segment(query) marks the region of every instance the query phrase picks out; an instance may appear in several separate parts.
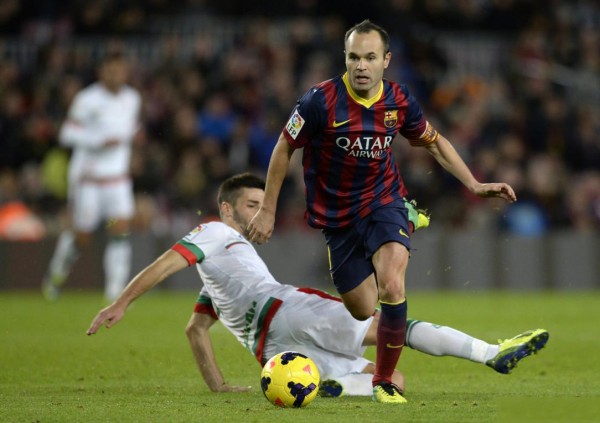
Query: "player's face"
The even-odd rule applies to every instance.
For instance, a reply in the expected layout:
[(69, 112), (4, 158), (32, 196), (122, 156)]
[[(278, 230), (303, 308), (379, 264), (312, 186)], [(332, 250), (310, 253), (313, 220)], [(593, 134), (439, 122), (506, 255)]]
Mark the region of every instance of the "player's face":
[(124, 61), (120, 60), (114, 60), (103, 64), (100, 70), (100, 78), (102, 82), (109, 90), (117, 92), (127, 81), (128, 77), (128, 65)]
[(234, 222), (239, 228), (241, 233), (247, 238), (248, 236), (247, 228), (250, 221), (258, 211), (261, 206), (262, 206), (264, 198), (264, 191), (258, 188), (242, 188), (233, 208), (232, 217)]
[(378, 32), (374, 31), (363, 33), (352, 32), (345, 45), (345, 61), (350, 83), (353, 90), (360, 96), (366, 99), (370, 99), (378, 92), (384, 71), (388, 67), (391, 56), (390, 52), (385, 52), (383, 42)]

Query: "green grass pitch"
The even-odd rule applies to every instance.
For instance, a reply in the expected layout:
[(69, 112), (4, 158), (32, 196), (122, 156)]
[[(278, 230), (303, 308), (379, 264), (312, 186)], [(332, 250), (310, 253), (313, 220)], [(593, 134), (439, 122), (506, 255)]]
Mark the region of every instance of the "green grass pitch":
[(509, 337), (531, 328), (543, 327), (551, 333), (549, 343), (539, 354), (525, 359), (510, 376), (501, 375), (484, 366), (458, 359), (432, 357), (407, 349), (403, 352), (400, 367), (406, 375), (408, 404), (403, 406), (376, 404), (367, 398), (318, 399), (303, 409), (278, 409), (266, 401), (259, 388), (260, 367), (223, 327), (215, 325), (212, 334), (219, 363), (229, 384), (253, 386), (251, 393), (235, 394), (215, 394), (208, 390), (195, 366), (184, 332), (196, 296), (195, 292), (177, 293), (158, 290), (138, 300), (119, 324), (110, 330), (103, 328), (96, 336), (86, 337), (85, 331), (101, 305), (101, 294), (92, 292), (67, 292), (57, 303), (47, 304), (37, 292), (0, 292), (0, 422), (296, 422), (300, 421), (415, 422), (563, 421), (568, 422), (600, 421), (600, 335), (597, 327), (600, 320), (600, 293), (414, 293), (409, 298), (410, 317), (452, 326), (488, 341)]

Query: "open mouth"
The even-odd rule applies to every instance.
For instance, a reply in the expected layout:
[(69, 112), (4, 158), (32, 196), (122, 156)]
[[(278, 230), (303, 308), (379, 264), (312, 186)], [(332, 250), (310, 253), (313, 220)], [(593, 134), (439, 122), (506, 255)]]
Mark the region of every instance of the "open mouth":
[(370, 80), (370, 78), (366, 76), (361, 75), (357, 75), (355, 78), (356, 82), (360, 84), (365, 84), (369, 82)]

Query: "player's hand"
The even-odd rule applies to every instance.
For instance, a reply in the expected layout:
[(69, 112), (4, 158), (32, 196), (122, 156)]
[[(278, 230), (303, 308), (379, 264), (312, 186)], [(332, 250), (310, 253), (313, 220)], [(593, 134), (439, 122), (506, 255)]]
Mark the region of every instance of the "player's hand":
[(102, 146), (103, 148), (107, 148), (114, 147), (122, 143), (121, 142), (119, 139), (115, 138), (110, 138), (105, 140)]
[(101, 310), (94, 319), (87, 331), (87, 335), (91, 335), (96, 333), (104, 323), (107, 329), (113, 326), (122, 319), (125, 313), (126, 307), (121, 306), (116, 303), (114, 303), (109, 306)]
[(505, 183), (487, 183), (485, 184), (480, 184), (475, 187), (473, 191), (478, 196), (487, 198), (492, 197), (497, 197), (502, 198), (511, 203), (517, 201), (516, 195), (514, 191), (511, 186)]
[(257, 213), (250, 221), (247, 228), (248, 236), (249, 240), (258, 244), (262, 244), (268, 241), (273, 232), (275, 218), (274, 214), (261, 208)]

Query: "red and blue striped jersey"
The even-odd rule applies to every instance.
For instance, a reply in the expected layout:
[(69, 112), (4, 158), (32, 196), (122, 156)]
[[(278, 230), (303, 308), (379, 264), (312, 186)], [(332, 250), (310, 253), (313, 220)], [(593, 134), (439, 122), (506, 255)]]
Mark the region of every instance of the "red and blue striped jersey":
[(377, 208), (408, 195), (391, 148), (392, 142), (398, 133), (409, 139), (418, 139), (425, 131), (427, 122), (417, 101), (410, 95), (406, 86), (384, 79), (377, 95), (366, 101), (355, 94), (345, 74), (315, 85), (299, 99), (283, 132), (289, 144), (294, 148), (303, 148), (303, 162), (306, 197), (306, 217), (309, 225), (316, 228), (340, 228), (368, 215)]

